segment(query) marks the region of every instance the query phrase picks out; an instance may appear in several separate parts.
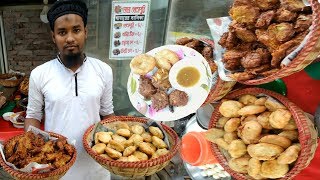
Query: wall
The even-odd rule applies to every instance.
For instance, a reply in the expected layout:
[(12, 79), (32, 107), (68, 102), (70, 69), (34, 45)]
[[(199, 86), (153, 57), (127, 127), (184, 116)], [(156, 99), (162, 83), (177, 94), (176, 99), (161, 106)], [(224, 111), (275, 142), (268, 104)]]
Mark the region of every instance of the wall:
[(28, 74), (37, 66), (53, 58), (56, 54), (56, 50), (55, 46), (52, 41), (50, 35), (50, 30), (49, 25), (42, 22), (39, 17), (40, 13), (42, 9), (42, 6), (31, 6), (17, 7), (19, 6), (12, 8), (6, 8), (2, 10), (3, 19), (6, 42), (7, 54), (9, 69), (16, 70)]

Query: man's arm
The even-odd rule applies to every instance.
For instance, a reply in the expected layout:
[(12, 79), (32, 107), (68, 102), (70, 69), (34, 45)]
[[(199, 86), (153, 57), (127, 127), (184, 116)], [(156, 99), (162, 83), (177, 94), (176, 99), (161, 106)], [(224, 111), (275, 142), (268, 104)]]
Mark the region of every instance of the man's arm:
[(36, 119), (32, 118), (26, 118), (24, 124), (24, 130), (27, 131), (29, 126), (31, 125), (39, 129), (40, 129), (40, 121)]

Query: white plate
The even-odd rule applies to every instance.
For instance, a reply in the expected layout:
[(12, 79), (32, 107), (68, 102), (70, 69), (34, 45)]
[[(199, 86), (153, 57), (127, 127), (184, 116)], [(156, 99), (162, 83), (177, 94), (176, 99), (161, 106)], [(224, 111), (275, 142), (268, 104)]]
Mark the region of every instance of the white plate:
[[(128, 79), (127, 88), (129, 98), (131, 102), (135, 109), (145, 116), (151, 119), (158, 121), (168, 121), (177, 120), (182, 118), (190, 114), (195, 112), (203, 103), (206, 99), (210, 91), (211, 87), (212, 74), (209, 65), (204, 57), (194, 49), (185, 46), (175, 45), (166, 45), (154, 49), (148, 52), (149, 55), (154, 56), (158, 52), (164, 49), (169, 49), (177, 53), (179, 57), (180, 61), (188, 62), (188, 60), (195, 61), (199, 61), (203, 69), (200, 73), (202, 78), (201, 79), (201, 84), (193, 88), (192, 91), (185, 91), (188, 95), (189, 99), (187, 105), (179, 107), (174, 107), (174, 113), (170, 112), (169, 106), (163, 109), (158, 111), (154, 110), (151, 106), (151, 100), (145, 100), (142, 95), (140, 95), (138, 91), (139, 87), (139, 79), (140, 75), (131, 72)], [(145, 76), (151, 76), (158, 70), (155, 68)], [(172, 91), (175, 88), (170, 88), (167, 93)]]
[(15, 112), (7, 112), (2, 115), (2, 116), (4, 120), (9, 121), (10, 121), (11, 117), (14, 113)]

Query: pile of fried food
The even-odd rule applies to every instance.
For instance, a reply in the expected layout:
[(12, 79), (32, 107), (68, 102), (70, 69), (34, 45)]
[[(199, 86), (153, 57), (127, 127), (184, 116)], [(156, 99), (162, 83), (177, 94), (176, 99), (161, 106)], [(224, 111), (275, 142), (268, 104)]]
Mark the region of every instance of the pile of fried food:
[(218, 145), (227, 159), (229, 167), (236, 172), (247, 174), (255, 179), (262, 179), (267, 178), (274, 179), (284, 177), (291, 167), (292, 168), (299, 155), (301, 149), (298, 138), (298, 130), (290, 112), (285, 106), (273, 98), (264, 96), (258, 97), (249, 94), (241, 96), (238, 100), (225, 100), (218, 109), (222, 116), (217, 122), (216, 128), (209, 129), (205, 134), (206, 139)]
[(48, 164), (52, 166), (52, 170), (59, 168), (63, 166), (69, 162), (75, 152), (75, 150), (73, 146), (67, 143), (66, 139), (60, 138), (56, 140), (52, 140), (46, 141), (43, 136), (39, 134), (35, 134), (30, 131), (24, 133), (18, 140), (11, 141), (5, 145), (4, 149), (4, 153), (7, 161), (13, 164), (18, 168), (23, 168), (27, 165), (32, 162), (36, 162), (40, 164)]
[(217, 69), (217, 67), (215, 63), (214, 64), (213, 54), (213, 50), (212, 46), (204, 42), (204, 41), (193, 38), (184, 37), (176, 40), (176, 44), (181, 45), (194, 49), (198, 52), (205, 58), (209, 65), (212, 73), (216, 71)]
[(132, 162), (157, 158), (168, 153), (168, 145), (164, 141), (164, 136), (162, 131), (157, 127), (151, 126), (148, 128), (149, 132), (147, 132), (143, 126), (138, 124), (133, 125), (130, 127), (127, 123), (119, 121), (116, 125), (116, 132), (114, 133), (110, 131), (106, 132), (101, 131), (95, 133), (95, 143), (91, 149), (102, 157), (108, 160), (114, 160), (128, 162)]
[[(157, 111), (165, 108), (169, 105), (171, 113), (173, 111), (173, 106), (185, 106), (188, 102), (188, 95), (183, 91), (178, 90), (174, 90), (169, 93), (168, 94), (168, 90), (172, 87), (169, 81), (169, 72), (171, 68), (179, 59), (178, 55), (174, 52), (168, 49), (164, 49), (155, 54), (155, 57), (147, 54), (141, 54), (133, 58), (130, 63), (131, 70), (136, 74), (140, 74), (139, 83), (139, 93), (147, 100), (151, 99), (152, 107)], [(157, 70), (150, 78), (145, 75), (154, 69), (157, 66)]]
[(281, 69), (281, 61), (298, 47), (307, 34), (312, 23), (312, 11), (310, 7), (305, 5), (301, 0), (235, 0), (229, 14), (233, 20), (229, 27), (229, 31), (223, 34), (219, 40), (219, 44), (226, 49), (222, 60), (226, 69), (231, 71), (230, 77), (235, 80), (243, 81), (260, 77), (267, 77)]

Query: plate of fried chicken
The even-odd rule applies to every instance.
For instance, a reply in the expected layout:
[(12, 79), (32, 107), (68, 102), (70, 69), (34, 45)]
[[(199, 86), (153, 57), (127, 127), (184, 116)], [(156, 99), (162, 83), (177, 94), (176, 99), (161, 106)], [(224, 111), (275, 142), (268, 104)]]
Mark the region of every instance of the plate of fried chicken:
[[(177, 45), (166, 45), (154, 49), (144, 54), (139, 55), (133, 58), (130, 64), (131, 70), (128, 80), (127, 87), (129, 98), (133, 106), (143, 115), (151, 119), (159, 121), (170, 121), (182, 118), (196, 111), (203, 103), (207, 97), (210, 91), (212, 83), (212, 75), (210, 67), (207, 61), (200, 53), (193, 49), (185, 46)], [(182, 89), (176, 87), (177, 79), (169, 78), (169, 74), (178, 75), (180, 70), (182, 71), (184, 67), (193, 69), (199, 73), (199, 78), (193, 85), (193, 87), (184, 88)], [(181, 78), (181, 80), (188, 83), (185, 78)], [(189, 77), (191, 83), (193, 77)]]

